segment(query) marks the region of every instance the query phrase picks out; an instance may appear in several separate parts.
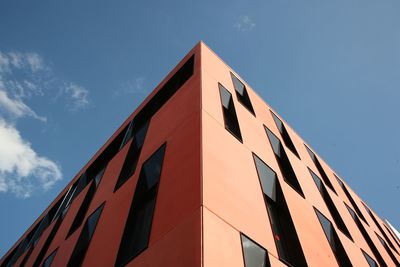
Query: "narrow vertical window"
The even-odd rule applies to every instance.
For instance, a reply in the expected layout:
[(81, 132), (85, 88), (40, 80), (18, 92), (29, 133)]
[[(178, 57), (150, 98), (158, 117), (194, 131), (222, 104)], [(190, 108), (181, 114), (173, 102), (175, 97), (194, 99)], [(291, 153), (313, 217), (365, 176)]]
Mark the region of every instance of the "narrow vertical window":
[(352, 205), (358, 216), (369, 226), (368, 222), (366, 220), (361, 211), (358, 207), (351, 195), (350, 193), (342, 181), (334, 174), (338, 182), (348, 199)]
[(281, 133), (282, 138), (286, 146), (294, 155), (300, 159), (300, 157), (287, 131), (285, 126), (281, 120), (271, 111), (272, 116), (280, 133)]
[(336, 225), (342, 232), (344, 234), (350, 239), (353, 240), (351, 236), (336, 207), (328, 192), (326, 188), (319, 177), (310, 169), (309, 170), (309, 171), (327, 207)]
[(386, 234), (384, 230), (381, 226), (380, 224), (373, 213), (372, 212), (366, 205), (365, 203), (362, 203), (364, 207), (374, 222), (377, 227), (380, 231), (391, 248), (398, 253), (398, 252), (389, 238)]
[(70, 259), (67, 266), (70, 267), (77, 267), (81, 266), (93, 235), (95, 230), (104, 205), (104, 202), (100, 207), (95, 210), (87, 219), (73, 251)]
[(42, 267), (50, 267), (55, 257), (57, 250), (57, 249), (55, 250), (47, 257), (43, 263)]
[(244, 259), (245, 267), (270, 267), (269, 259), (268, 258), (268, 254), (266, 250), (255, 242), (247, 237), (243, 234), (241, 234), (241, 236), (242, 250)]
[(227, 130), (233, 135), (241, 142), (243, 142), (241, 133), (233, 101), (231, 93), (223, 86), (220, 84), (218, 84), (219, 86), (220, 95), (223, 112), (224, 121), (225, 125), (225, 129)]
[(279, 166), (284, 179), (288, 184), (304, 198), (304, 194), (301, 188), (297, 178), (288, 158), (284, 148), (280, 140), (265, 126), (264, 127), (266, 132), (273, 150)]
[(253, 152), (253, 157), (261, 186), (272, 229), (275, 242), (278, 252), (279, 258), (286, 263), (290, 264), (292, 266), (307, 266), (307, 265), (295, 228), (285, 199), (278, 179), (276, 173), (257, 156)]
[[(148, 122), (135, 129), (132, 125), (133, 130), (128, 130), (126, 133), (132, 135), (133, 139), (130, 146), (118, 179), (115, 187), (114, 191), (118, 190), (130, 177), (134, 174), (140, 154), (144, 142), (148, 127)], [(125, 137), (125, 139), (129, 139), (132, 137)]]
[(367, 254), (364, 250), (361, 250), (364, 256), (370, 267), (379, 267), (378, 265), (372, 257)]
[(325, 234), (328, 241), (334, 254), (339, 265), (340, 266), (344, 266), (348, 267), (352, 266), (352, 265), (339, 238), (331, 222), (320, 212), (315, 208), (314, 208), (317, 216), (320, 222)]
[(155, 207), (158, 188), (160, 178), (165, 150), (165, 143), (145, 162), (143, 164), (139, 176), (135, 191), (129, 212), (119, 249), (116, 262), (116, 266), (123, 266), (147, 248), (150, 237), (151, 227)]
[(385, 249), (394, 263), (395, 263), (396, 266), (400, 266), (400, 262), (398, 261), (396, 257), (391, 250), (383, 238), (381, 237), (376, 233), (375, 233), (382, 245)]
[(317, 169), (326, 185), (337, 195), (337, 193), (334, 188), (329, 178), (324, 170), (317, 157), (309, 148), (305, 145), (306, 148)]
[(356, 213), (345, 203), (344, 203), (346, 207), (354, 221), (363, 237), (379, 263), (380, 267), (387, 267), (386, 263), (385, 262), (380, 253), (376, 247), (374, 243), (365, 229), (362, 223), (359, 219)]
[(247, 90), (245, 86), (235, 75), (231, 73), (231, 76), (235, 90), (238, 101), (255, 116), (255, 113), (248, 94)]

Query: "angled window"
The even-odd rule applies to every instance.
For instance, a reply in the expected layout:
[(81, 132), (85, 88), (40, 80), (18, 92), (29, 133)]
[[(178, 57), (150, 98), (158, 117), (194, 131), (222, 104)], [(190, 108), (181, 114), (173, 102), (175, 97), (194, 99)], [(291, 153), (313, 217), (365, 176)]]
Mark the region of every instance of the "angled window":
[[(137, 129), (132, 125), (132, 130), (127, 132), (127, 134), (131, 134), (133, 138), (126, 157), (118, 179), (114, 191), (118, 190), (134, 173), (136, 169), (137, 164), (140, 154), (144, 142), (148, 127), (148, 123), (144, 123)], [(126, 139), (131, 139), (131, 137), (126, 137)]]
[(320, 212), (315, 208), (314, 208), (317, 216), (320, 222), (325, 234), (328, 241), (334, 254), (339, 265), (340, 266), (344, 266), (348, 267), (352, 266), (352, 265), (339, 238), (331, 222)]
[(87, 219), (78, 239), (67, 266), (70, 267), (76, 267), (81, 266), (93, 235), (95, 230), (104, 205), (104, 202), (100, 207), (95, 210)]
[(42, 267), (50, 267), (55, 257), (57, 250), (57, 249), (55, 250), (47, 257), (43, 263)]
[(364, 207), (374, 222), (377, 227), (380, 231), (383, 236), (391, 248), (398, 253), (398, 252), (389, 238), (386, 234), (384, 230), (381, 226), (380, 224), (373, 213), (372, 212), (366, 205), (365, 203), (362, 203)]
[(385, 249), (394, 263), (395, 263), (395, 266), (400, 266), (400, 262), (398, 261), (396, 257), (383, 238), (381, 237), (376, 233), (375, 233), (382, 245)]
[(220, 95), (223, 112), (224, 121), (225, 125), (225, 129), (227, 130), (233, 135), (241, 142), (242, 142), (242, 137), (234, 105), (231, 93), (223, 86), (220, 84), (218, 84), (219, 86)]
[(301, 188), (297, 178), (288, 158), (284, 148), (280, 140), (265, 126), (264, 127), (271, 145), (273, 150), (279, 166), (284, 179), (288, 184), (304, 198), (304, 194)]
[(116, 266), (123, 266), (147, 248), (150, 236), (152, 221), (155, 207), (158, 188), (166, 145), (164, 144), (145, 162), (143, 164), (139, 176), (134, 195), (128, 215), (119, 249), (115, 267)]
[(363, 237), (379, 263), (380, 266), (383, 267), (387, 267), (386, 263), (385, 262), (380, 253), (376, 247), (374, 243), (365, 229), (362, 223), (359, 219), (356, 213), (345, 203), (344, 203), (346, 207), (354, 221)]
[(364, 256), (370, 267), (379, 267), (378, 265), (373, 258), (368, 255), (365, 251), (361, 249), (362, 252)]
[(394, 235), (392, 231), (386, 224), (387, 223), (389, 222), (387, 220), (385, 224), (382, 224), (384, 225), (386, 229), (392, 237), (395, 242), (396, 242), (399, 247), (400, 247), (399, 239)]
[(342, 181), (334, 174), (338, 182), (348, 199), (352, 205), (358, 216), (369, 226), (368, 222), (366, 220), (361, 211), (358, 207), (351, 195), (350, 193)]
[(307, 266), (307, 265), (298, 237), (285, 199), (277, 177), (276, 173), (257, 156), (253, 152), (253, 158), (255, 163), (265, 202), (272, 228), (274, 238), (280, 260), (293, 266)]
[(318, 159), (316, 155), (305, 145), (306, 148), (317, 169), (326, 185), (337, 195), (337, 194), (331, 182), (323, 168)]
[(298, 153), (287, 131), (285, 126), (281, 120), (271, 111), (272, 116), (280, 133), (281, 133), (281, 136), (287, 148), (289, 148), (290, 151), (299, 158), (300, 158)]
[(321, 180), (312, 170), (308, 168), (309, 171), (315, 183), (318, 188), (323, 199), (336, 225), (342, 232), (344, 234), (350, 239), (353, 240), (348, 230), (335, 205), (326, 188)]
[(270, 267), (269, 259), (268, 258), (268, 254), (266, 250), (255, 242), (247, 237), (243, 234), (241, 234), (241, 236), (242, 250), (244, 259), (245, 267)]
[(232, 73), (231, 72), (231, 76), (235, 90), (238, 101), (255, 116), (255, 113), (252, 105), (246, 88), (244, 84)]

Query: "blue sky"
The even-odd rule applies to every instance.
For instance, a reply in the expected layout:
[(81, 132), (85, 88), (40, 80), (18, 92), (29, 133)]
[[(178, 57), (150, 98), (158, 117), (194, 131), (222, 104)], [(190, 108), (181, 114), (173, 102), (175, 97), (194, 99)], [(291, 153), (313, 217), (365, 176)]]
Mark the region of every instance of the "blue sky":
[(247, 81), (344, 179), (381, 217), (387, 218), (396, 228), (400, 228), (400, 215), (398, 207), (400, 200), (400, 127), (398, 118), (400, 111), (400, 1), (378, 1), (370, 0), (304, 1), (271, 0), (249, 1), (113, 1), (61, 1), (49, 0), (37, 1), (3, 0), (0, 4), (0, 211), (2, 215), (0, 231), (0, 255), (4, 254), (64, 187), (68, 182), (143, 99), (199, 40), (203, 40)]

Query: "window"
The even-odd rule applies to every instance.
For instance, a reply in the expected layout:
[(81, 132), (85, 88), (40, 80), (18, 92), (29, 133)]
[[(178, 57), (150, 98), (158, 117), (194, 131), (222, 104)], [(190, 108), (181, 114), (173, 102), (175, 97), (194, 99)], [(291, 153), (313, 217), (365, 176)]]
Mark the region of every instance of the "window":
[(238, 101), (255, 116), (255, 113), (252, 105), (247, 91), (245, 86), (235, 75), (231, 73), (231, 76), (235, 90)]
[(57, 249), (55, 250), (47, 257), (43, 263), (42, 267), (50, 267), (53, 261), (57, 251)]
[(327, 190), (321, 180), (312, 170), (308, 168), (311, 175), (315, 183), (318, 188), (323, 199), (331, 215), (334, 220), (336, 225), (342, 232), (344, 234), (350, 239), (353, 240), (351, 236), (336, 207)]
[(365, 203), (362, 203), (364, 207), (374, 222), (377, 227), (380, 231), (391, 248), (398, 253), (398, 252), (389, 238), (386, 234), (378, 221), (372, 212), (366, 205)]
[(319, 220), (333, 252), (339, 265), (340, 266), (344, 266), (348, 267), (352, 266), (352, 265), (338, 236), (331, 222), (320, 212), (315, 208), (314, 208), (317, 216)]
[(337, 195), (337, 194), (330, 180), (325, 172), (316, 155), (305, 145), (306, 148), (317, 169), (326, 185)]
[(369, 265), (369, 266), (374, 267), (379, 267), (378, 265), (373, 258), (368, 255), (365, 251), (361, 249), (362, 252)]
[(273, 150), (275, 155), (282, 174), (285, 181), (296, 191), (304, 198), (304, 194), (301, 188), (297, 178), (288, 158), (284, 148), (280, 140), (265, 126), (264, 127), (266, 132)]
[(362, 213), (355, 202), (350, 193), (342, 181), (334, 174), (339, 184), (343, 190), (348, 199), (352, 205), (358, 216), (369, 226), (369, 225)]
[(152, 220), (155, 207), (158, 188), (166, 145), (164, 144), (145, 162), (143, 164), (139, 176), (135, 191), (129, 212), (122, 238), (116, 262), (116, 266), (123, 266), (147, 248), (150, 236)]
[(356, 213), (345, 203), (344, 203), (347, 209), (352, 217), (358, 228), (365, 240), (368, 245), (379, 263), (379, 264), (381, 267), (385, 267), (387, 266), (385, 262), (381, 256), (380, 253), (376, 247), (374, 243), (365, 229), (363, 225), (359, 219)]
[(257, 156), (253, 152), (253, 157), (261, 186), (272, 229), (275, 242), (280, 260), (293, 266), (307, 266), (307, 264), (289, 211), (281, 188), (276, 173)]
[(95, 210), (87, 219), (73, 251), (70, 259), (67, 266), (70, 267), (76, 267), (81, 266), (85, 256), (88, 247), (93, 236), (95, 230), (104, 205), (104, 202), (100, 207)]
[[(384, 225), (386, 229), (392, 237), (395, 242), (396, 242), (399, 247), (400, 247), (399, 239), (395, 236), (390, 228), (385, 224)], [(388, 223), (387, 220), (386, 222)]]
[(241, 234), (242, 252), (243, 252), (244, 262), (245, 267), (270, 267), (270, 265), (267, 251), (262, 247), (247, 237), (243, 234)]
[(281, 133), (282, 138), (287, 148), (289, 148), (290, 151), (300, 159), (299, 155), (287, 131), (285, 126), (281, 120), (271, 111), (272, 116), (280, 133)]
[(219, 83), (219, 87), (221, 102), (223, 110), (223, 114), (225, 126), (226, 131), (227, 130), (241, 142), (243, 142), (237, 117), (232, 97), (231, 93), (223, 86)]
[(396, 257), (391, 250), (385, 241), (384, 241), (382, 237), (381, 237), (376, 233), (375, 233), (382, 245), (385, 249), (394, 263), (395, 263), (395, 266), (400, 266), (400, 262), (398, 261)]
[(118, 179), (115, 187), (114, 192), (120, 188), (130, 177), (134, 174), (140, 154), (144, 141), (147, 131), (148, 123), (146, 123), (136, 130), (134, 126), (131, 132), (133, 139), (130, 146)]

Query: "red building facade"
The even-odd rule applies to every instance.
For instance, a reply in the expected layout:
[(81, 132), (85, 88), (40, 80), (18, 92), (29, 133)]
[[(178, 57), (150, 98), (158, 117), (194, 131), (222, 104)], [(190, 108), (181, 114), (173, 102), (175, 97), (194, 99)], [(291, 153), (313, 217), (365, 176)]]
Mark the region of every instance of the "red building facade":
[(238, 266), (400, 266), (400, 241), (392, 231), (294, 131), (231, 69), (203, 43), (198, 43), (192, 50), (129, 117), (0, 261), (0, 266)]

